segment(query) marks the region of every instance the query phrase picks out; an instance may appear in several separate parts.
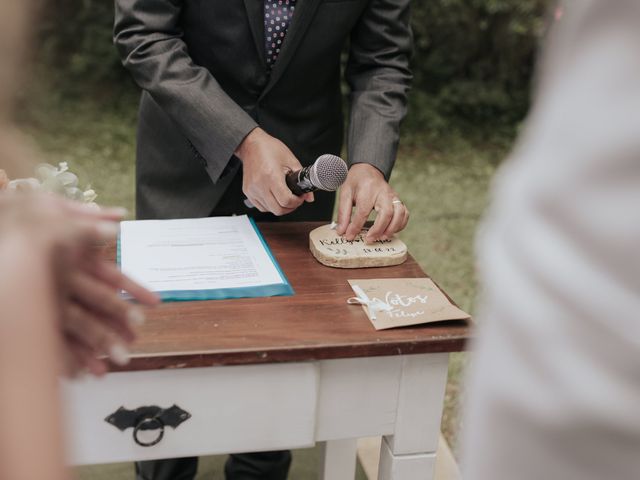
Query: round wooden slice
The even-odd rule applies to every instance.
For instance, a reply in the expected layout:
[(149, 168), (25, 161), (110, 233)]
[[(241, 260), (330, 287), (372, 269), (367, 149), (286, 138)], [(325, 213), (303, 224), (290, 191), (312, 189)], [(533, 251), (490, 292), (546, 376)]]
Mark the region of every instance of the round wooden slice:
[(364, 240), (367, 230), (363, 230), (352, 242), (338, 235), (331, 225), (327, 225), (315, 229), (309, 234), (310, 244), (310, 249), (314, 257), (321, 263), (330, 267), (345, 268), (357, 268), (380, 267), (398, 265), (404, 262), (407, 258), (407, 247), (403, 242), (395, 237), (389, 240), (381, 240), (371, 244), (366, 244)]

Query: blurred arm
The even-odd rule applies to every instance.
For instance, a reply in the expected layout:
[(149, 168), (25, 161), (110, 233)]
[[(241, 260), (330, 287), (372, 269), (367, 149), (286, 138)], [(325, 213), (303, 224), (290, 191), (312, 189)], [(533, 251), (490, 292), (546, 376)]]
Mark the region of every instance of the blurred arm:
[(116, 0), (114, 40), (124, 65), (128, 69), (139, 86), (150, 93), (153, 98), (173, 120), (180, 130), (209, 165), (208, 171), (214, 183), (216, 182), (236, 149), (251, 130), (257, 126), (254, 120), (228, 96), (208, 70), (195, 64), (189, 55), (179, 23), (183, 0)]
[(58, 307), (54, 292), (50, 253), (37, 248), (28, 239), (16, 234), (7, 234), (0, 239), (0, 336), (0, 434), (0, 479), (40, 480), (61, 480), (68, 477), (63, 468), (64, 461), (58, 385), (58, 375), (61, 370), (59, 344)]

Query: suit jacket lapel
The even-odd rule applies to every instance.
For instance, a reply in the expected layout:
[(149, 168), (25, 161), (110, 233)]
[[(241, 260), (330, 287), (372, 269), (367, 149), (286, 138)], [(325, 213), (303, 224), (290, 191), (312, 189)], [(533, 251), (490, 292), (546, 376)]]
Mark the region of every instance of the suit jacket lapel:
[[(291, 59), (304, 34), (312, 20), (314, 15), (321, 0), (298, 0), (296, 4), (295, 12), (288, 30), (285, 37), (281, 51), (275, 63), (268, 83), (261, 95), (261, 99), (269, 91), (282, 75)], [(263, 31), (262, 35), (264, 36), (264, 24), (262, 27)]]
[(264, 13), (263, 0), (244, 0), (245, 7), (247, 11), (247, 15), (254, 40), (259, 57), (264, 68), (266, 68), (266, 61), (264, 47), (265, 36), (264, 31)]

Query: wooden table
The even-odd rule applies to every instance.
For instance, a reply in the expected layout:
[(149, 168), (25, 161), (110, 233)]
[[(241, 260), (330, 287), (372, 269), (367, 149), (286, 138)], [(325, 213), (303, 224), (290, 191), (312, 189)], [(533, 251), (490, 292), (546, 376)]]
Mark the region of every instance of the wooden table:
[[(357, 438), (383, 435), (379, 479), (407, 480), (432, 479), (448, 368), (448, 353), (462, 350), (470, 332), (466, 322), (451, 322), (376, 332), (360, 307), (345, 303), (353, 295), (346, 279), (427, 276), (412, 258), (400, 266), (374, 269), (342, 270), (321, 266), (308, 251), (308, 232), (319, 225), (308, 223), (274, 223), (259, 226), (295, 291), (295, 296), (201, 302), (166, 303), (150, 312), (133, 349), (133, 360), (126, 368), (114, 368), (103, 380), (90, 378), (65, 384), (67, 420), (70, 425), (71, 463), (86, 464), (308, 447), (323, 441), (325, 458), (320, 478), (327, 480), (354, 479)], [(162, 439), (153, 446), (144, 447), (133, 441), (132, 428), (122, 431), (104, 420), (121, 407), (131, 410), (150, 405), (165, 409), (175, 405), (184, 410), (186, 420), (174, 429), (167, 427)], [(137, 435), (142, 443), (153, 443), (160, 433), (158, 422), (147, 417)], [(113, 245), (104, 254), (114, 259)]]

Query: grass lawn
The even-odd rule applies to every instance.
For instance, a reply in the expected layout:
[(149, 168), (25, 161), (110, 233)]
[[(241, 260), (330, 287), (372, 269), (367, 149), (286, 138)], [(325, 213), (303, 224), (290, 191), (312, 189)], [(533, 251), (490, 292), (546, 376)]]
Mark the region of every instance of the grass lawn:
[[(424, 269), (466, 310), (473, 314), (476, 291), (473, 256), (474, 232), (487, 202), (487, 190), (491, 178), (506, 149), (504, 141), (467, 141), (458, 133), (431, 143), (414, 132), (404, 140), (391, 181), (411, 211), (411, 223), (401, 236)], [(51, 164), (66, 160), (84, 184), (90, 183), (99, 195), (98, 202), (109, 205), (122, 205), (134, 212), (134, 153), (136, 104), (134, 100), (125, 105), (99, 104), (94, 98), (62, 102), (58, 100), (29, 105), (22, 115), (22, 122), (27, 132)], [(461, 395), (460, 384), (466, 354), (453, 354), (451, 358), (442, 430), (455, 451), (459, 418), (457, 404)], [(291, 478), (302, 480), (316, 478), (317, 449), (295, 451)], [(80, 468), (80, 480), (133, 478), (131, 464)], [(222, 478), (222, 457), (211, 457), (202, 460), (199, 479)], [(360, 468), (357, 479), (365, 479)]]

